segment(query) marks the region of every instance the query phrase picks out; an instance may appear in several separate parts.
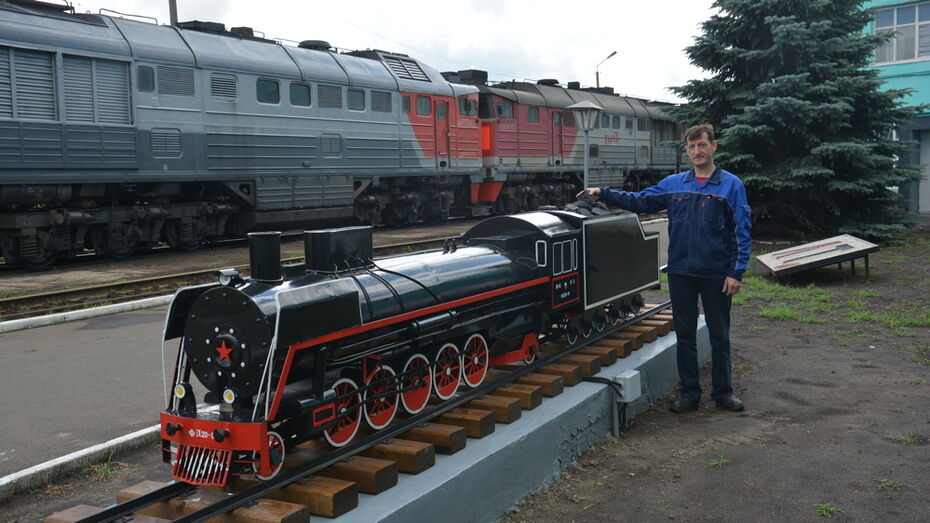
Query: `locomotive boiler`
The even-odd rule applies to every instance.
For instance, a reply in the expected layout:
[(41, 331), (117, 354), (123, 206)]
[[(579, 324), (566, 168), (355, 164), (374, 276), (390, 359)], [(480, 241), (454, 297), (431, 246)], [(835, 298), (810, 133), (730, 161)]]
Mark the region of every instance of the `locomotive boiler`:
[(279, 233), (250, 234), (251, 275), (245, 278), (233, 270), (221, 271), (219, 282), (182, 289), (174, 296), (166, 321), (164, 340), (180, 339), (168, 404), (161, 417), (164, 462), (172, 464), (174, 477), (190, 483), (223, 485), (233, 476), (271, 477), (280, 469), (287, 447), (318, 436), (337, 448), (349, 443), (363, 424), (377, 430), (388, 426), (400, 410), (415, 414), (427, 408), (431, 395), (443, 401), (452, 398), (461, 387), (478, 387), (491, 366), (533, 360), (541, 341), (564, 335), (571, 344), (639, 309), (642, 301), (639, 291), (658, 284), (658, 237), (644, 233), (636, 215), (628, 213), (590, 216), (564, 211), (540, 211), (486, 219), (440, 250), (372, 260), (371, 227), (353, 227), (305, 232), (305, 263), (281, 266)]

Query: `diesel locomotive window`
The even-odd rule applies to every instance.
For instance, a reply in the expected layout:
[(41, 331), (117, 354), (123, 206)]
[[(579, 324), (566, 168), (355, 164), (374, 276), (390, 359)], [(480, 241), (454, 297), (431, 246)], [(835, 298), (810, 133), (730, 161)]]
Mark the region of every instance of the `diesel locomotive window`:
[(409, 114), (410, 112), (411, 107), (410, 96), (402, 96), (402, 112), (405, 114)]
[(355, 89), (347, 89), (347, 108), (351, 110), (362, 111), (365, 109), (365, 95), (364, 91)]
[(476, 101), (465, 98), (459, 98), (458, 102), (459, 114), (462, 115), (472, 116), (478, 114), (478, 109)]
[(641, 118), (637, 119), (637, 130), (640, 131), (648, 131), (650, 128), (650, 120), (646, 118)]
[(496, 108), (497, 116), (503, 118), (513, 118), (513, 107), (511, 103), (497, 103)]
[(626, 129), (630, 131), (632, 131), (634, 124), (634, 122), (635, 118), (627, 117), (626, 120)]
[(561, 113), (559, 112), (553, 112), (552, 114), (553, 126), (557, 127), (561, 126)]
[(437, 119), (442, 120), (446, 120), (446, 110), (447, 104), (444, 102), (440, 102), (436, 104), (437, 114)]
[(333, 108), (342, 109), (342, 88), (337, 86), (323, 85), (319, 85), (317, 88), (319, 100), (318, 101), (318, 106), (322, 108)]
[(563, 118), (564, 118), (563, 123), (564, 127), (575, 127), (575, 120), (573, 114), (570, 112), (565, 112)]
[(139, 66), (136, 71), (136, 79), (137, 89), (142, 92), (154, 92), (155, 88), (155, 73), (153, 68), (146, 66)]
[(621, 128), (621, 124), (620, 120), (621, 120), (620, 116), (613, 116), (612, 119), (612, 128), (615, 129), (619, 129)]
[(416, 111), (418, 115), (426, 116), (431, 115), (431, 105), (430, 98), (425, 96), (417, 96), (416, 101)]
[(256, 85), (256, 94), (258, 102), (268, 104), (278, 104), (280, 101), (280, 92), (278, 82), (274, 80), (262, 79), (258, 79)]
[(539, 123), (539, 109), (535, 107), (530, 107), (528, 110), (528, 115), (527, 115), (529, 123)]
[(298, 83), (290, 83), (290, 105), (295, 106), (306, 107), (311, 105), (311, 90), (309, 85)]
[(372, 111), (377, 112), (384, 112), (389, 113), (393, 111), (392, 104), (392, 96), (390, 92), (371, 91), (371, 103)]
[(610, 116), (605, 114), (602, 114), (600, 120), (600, 128), (605, 129), (611, 128), (610, 127)]
[(911, 5), (875, 11), (874, 30), (875, 34), (894, 33), (894, 37), (888, 40), (875, 50), (874, 63), (885, 63), (930, 58), (930, 3), (923, 3), (915, 5)]

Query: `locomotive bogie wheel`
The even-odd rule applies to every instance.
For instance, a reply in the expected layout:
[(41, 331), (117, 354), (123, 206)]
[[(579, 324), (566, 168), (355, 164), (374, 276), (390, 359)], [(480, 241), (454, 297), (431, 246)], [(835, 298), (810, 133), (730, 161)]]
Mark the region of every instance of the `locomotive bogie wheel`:
[(260, 474), (261, 465), (259, 460), (260, 456), (254, 455), (253, 468), (257, 478), (264, 481), (271, 479), (279, 473), (283, 465), (285, 454), (285, 443), (283, 438), (277, 433), (273, 431), (268, 431), (268, 451), (271, 468), (269, 474), (264, 476)]
[(463, 378), (466, 384), (472, 387), (477, 387), (483, 382), (487, 374), (489, 363), (489, 354), (488, 345), (484, 337), (480, 334), (473, 334), (467, 340), (464, 346), (462, 358), (463, 362)]
[(408, 358), (404, 366), (401, 381), (401, 404), (407, 413), (416, 414), (423, 410), (427, 406), (432, 387), (432, 371), (427, 357), (419, 353), (415, 353)]
[(579, 335), (579, 330), (575, 327), (570, 325), (565, 328), (565, 334), (566, 340), (569, 345), (574, 345), (578, 341)]
[(443, 400), (451, 398), (457, 390), (462, 376), (462, 365), (460, 353), (457, 347), (451, 343), (445, 343), (437, 352), (433, 368), (433, 377), (434, 389), (437, 397)]
[(612, 326), (616, 326), (621, 322), (622, 318), (622, 314), (614, 308), (607, 309), (606, 315), (608, 323)]
[(399, 403), (398, 384), (395, 371), (390, 366), (382, 365), (379, 370), (373, 377), (364, 394), (364, 414), (367, 422), (373, 429), (381, 429), (390, 424), (397, 412)]
[(588, 321), (582, 321), (579, 329), (579, 333), (582, 338), (588, 338), (592, 335), (593, 331), (592, 322)]
[(346, 445), (353, 439), (359, 428), (362, 415), (362, 399), (355, 382), (349, 378), (340, 378), (334, 385), (336, 418), (335, 425), (324, 431), (324, 436), (328, 443), (335, 447), (341, 447)]

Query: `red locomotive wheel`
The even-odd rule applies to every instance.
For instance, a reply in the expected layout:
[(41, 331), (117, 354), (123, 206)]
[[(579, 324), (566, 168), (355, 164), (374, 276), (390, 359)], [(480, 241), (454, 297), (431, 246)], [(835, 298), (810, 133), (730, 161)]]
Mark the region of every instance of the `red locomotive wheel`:
[(360, 425), (361, 417), (361, 396), (358, 391), (358, 387), (352, 379), (342, 378), (335, 383), (333, 387), (336, 398), (337, 421), (336, 425), (324, 431), (324, 437), (332, 446), (341, 447), (349, 443), (355, 435)]
[(474, 334), (468, 338), (465, 344), (463, 352), (463, 377), (466, 384), (472, 387), (478, 387), (484, 380), (487, 373), (489, 362), (489, 354), (487, 342), (481, 334)]
[(276, 476), (282, 468), (285, 454), (285, 444), (283, 438), (276, 432), (270, 431), (268, 434), (268, 450), (271, 467), (269, 474), (264, 476), (260, 475), (260, 456), (254, 456), (255, 461), (253, 464), (253, 469), (256, 473), (256, 477), (261, 480), (269, 480)]
[(364, 412), (366, 420), (373, 429), (381, 429), (387, 426), (393, 419), (398, 409), (398, 383), (396, 379), (396, 373), (391, 367), (383, 365), (372, 379), (372, 383), (364, 393)]
[(410, 356), (404, 366), (401, 384), (402, 391), (400, 396), (402, 405), (407, 412), (413, 414), (419, 413), (426, 407), (432, 387), (432, 374), (428, 359), (422, 354), (417, 353)]
[(437, 353), (436, 360), (433, 367), (433, 380), (436, 394), (440, 399), (445, 400), (451, 398), (457, 390), (461, 379), (462, 369), (460, 354), (458, 349), (453, 343), (447, 343), (441, 347)]

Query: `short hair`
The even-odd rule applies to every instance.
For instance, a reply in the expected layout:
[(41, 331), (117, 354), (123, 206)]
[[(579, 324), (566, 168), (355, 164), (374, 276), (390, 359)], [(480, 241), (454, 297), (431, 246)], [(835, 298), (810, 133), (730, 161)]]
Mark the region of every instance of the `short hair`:
[(698, 125), (694, 125), (686, 130), (683, 137), (686, 142), (700, 139), (705, 133), (708, 137), (709, 141), (713, 142), (715, 140), (714, 127), (708, 123)]

